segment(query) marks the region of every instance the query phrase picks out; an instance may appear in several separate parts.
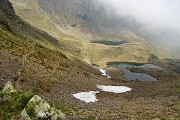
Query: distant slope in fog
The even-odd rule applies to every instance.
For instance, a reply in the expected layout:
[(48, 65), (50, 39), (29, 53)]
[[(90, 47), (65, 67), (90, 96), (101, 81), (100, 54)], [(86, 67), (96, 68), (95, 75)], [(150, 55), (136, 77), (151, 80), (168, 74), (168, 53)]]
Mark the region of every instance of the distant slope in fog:
[[(110, 9), (110, 14), (108, 14), (106, 8), (101, 4), (100, 4), (98, 0), (50, 0), (52, 1), (44, 0), (38, 0), (39, 6), (41, 8), (52, 17), (52, 19), (55, 23), (56, 24), (63, 28), (75, 28), (85, 34), (90, 34), (94, 37), (103, 37), (103, 36), (107, 38), (116, 38), (121, 36), (123, 32), (130, 31), (131, 31), (136, 28), (135, 23), (136, 22), (132, 23), (133, 20), (129, 18), (122, 18), (115, 16), (111, 10)], [(72, 29), (67, 29), (70, 30)]]
[[(127, 60), (134, 61), (138, 61), (145, 62), (151, 54), (154, 54), (160, 58), (164, 58), (168, 57), (171, 58), (175, 55), (172, 55), (172, 50), (159, 43), (153, 41), (156, 41), (157, 37), (153, 37), (154, 33), (153, 32), (149, 33), (149, 31), (145, 29), (143, 24), (138, 22), (132, 18), (128, 17), (117, 17), (114, 11), (110, 6), (108, 10), (103, 4), (98, 2), (98, 0), (43, 0), (37, 0), (31, 1), (21, 0), (17, 1), (15, 0), (11, 0), (15, 9), (16, 13), (23, 19), (32, 25), (46, 32), (60, 41), (64, 43), (69, 46), (68, 48), (75, 52), (74, 54), (87, 61), (93, 63), (97, 62), (100, 58), (107, 62), (116, 60), (117, 61)], [(129, 46), (123, 48), (121, 47), (117, 53), (117, 49), (111, 48), (106, 46), (102, 46), (97, 49), (87, 43), (90, 40), (101, 40), (120, 41), (137, 42), (138, 44), (129, 45)], [(106, 56), (105, 53), (106, 49), (112, 52), (112, 56)], [(97, 54), (93, 54), (95, 49)], [(133, 48), (133, 50), (130, 49)], [(131, 57), (131, 59), (128, 58)]]

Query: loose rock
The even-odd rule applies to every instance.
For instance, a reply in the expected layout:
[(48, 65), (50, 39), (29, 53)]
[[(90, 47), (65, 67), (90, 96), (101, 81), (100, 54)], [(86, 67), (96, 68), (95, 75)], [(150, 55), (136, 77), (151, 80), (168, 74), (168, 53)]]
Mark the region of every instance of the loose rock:
[(22, 111), (20, 116), (20, 120), (31, 120), (31, 119), (27, 113), (25, 109), (22, 110), (24, 111)]
[(9, 94), (17, 93), (17, 92), (14, 88), (14, 87), (10, 81), (8, 81), (3, 89), (2, 94), (4, 94), (11, 95)]

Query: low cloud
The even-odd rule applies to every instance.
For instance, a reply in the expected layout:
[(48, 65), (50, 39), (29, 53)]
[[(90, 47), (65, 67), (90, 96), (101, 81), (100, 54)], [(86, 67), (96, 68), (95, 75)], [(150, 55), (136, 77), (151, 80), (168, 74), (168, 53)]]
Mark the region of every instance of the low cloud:
[(114, 7), (115, 10), (117, 15), (123, 16), (126, 17), (132, 17), (139, 22), (140, 22), (152, 28), (165, 27), (172, 28), (177, 30), (180, 31), (180, 13), (179, 15), (180, 7), (180, 1), (178, 0), (100, 0), (103, 4), (107, 5), (107, 7), (111, 6)]
[(109, 8), (113, 8), (113, 12), (110, 13), (121, 17), (134, 18), (135, 22), (140, 23), (141, 27), (137, 30), (140, 35), (151, 41), (155, 44), (157, 43), (164, 47), (166, 46), (169, 49), (174, 53), (174, 55), (179, 57), (180, 59), (180, 55), (178, 52), (180, 49), (180, 13), (179, 15), (180, 7), (180, 0), (98, 0), (103, 4), (104, 4), (108, 11), (112, 9)]

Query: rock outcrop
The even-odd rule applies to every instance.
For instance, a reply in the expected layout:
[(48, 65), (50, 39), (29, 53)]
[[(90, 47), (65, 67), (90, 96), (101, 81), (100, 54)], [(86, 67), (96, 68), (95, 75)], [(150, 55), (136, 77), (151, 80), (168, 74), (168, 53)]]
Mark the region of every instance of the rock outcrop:
[(14, 89), (14, 87), (10, 81), (8, 81), (2, 91), (3, 96), (4, 95), (8, 95), (13, 94), (18, 92)]
[[(59, 110), (50, 106), (48, 103), (39, 96), (38, 95), (34, 95), (29, 101), (27, 104), (26, 108), (24, 108), (20, 115), (20, 120), (37, 120), (41, 119), (56, 120), (64, 120), (66, 115)], [(14, 88), (14, 87), (10, 81), (8, 81), (2, 91), (0, 91), (1, 94), (0, 99), (0, 103), (4, 101), (8, 101), (10, 100), (17, 95), (18, 95), (18, 93)]]
[(21, 113), (20, 117), (21, 119), (19, 120), (31, 120), (31, 119), (27, 113), (25, 109), (23, 109), (23, 111)]
[(11, 100), (13, 97), (17, 92), (14, 88), (14, 87), (10, 81), (8, 81), (2, 91), (1, 90), (1, 95), (0, 102), (7, 101)]
[[(27, 110), (27, 115), (28, 115), (33, 119), (44, 119), (57, 120), (61, 119), (64, 120), (65, 118), (65, 114), (63, 113), (59, 110), (52, 107), (44, 100), (39, 96), (38, 95), (34, 95), (28, 103), (27, 105), (26, 112)], [(21, 119), (24, 120), (22, 115), (26, 116), (25, 111), (25, 109), (24, 109), (21, 114)], [(25, 116), (24, 118), (26, 118)]]

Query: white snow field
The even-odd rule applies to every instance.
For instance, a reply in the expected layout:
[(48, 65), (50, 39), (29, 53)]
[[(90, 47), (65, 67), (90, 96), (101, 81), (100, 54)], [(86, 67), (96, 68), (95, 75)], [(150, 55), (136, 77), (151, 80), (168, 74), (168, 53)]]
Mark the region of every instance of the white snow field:
[(122, 93), (127, 92), (132, 90), (133, 89), (125, 86), (109, 86), (101, 85), (97, 85), (97, 88), (101, 89), (102, 91), (116, 93)]
[(96, 98), (96, 94), (100, 92), (97, 91), (91, 91), (87, 92), (81, 92), (74, 94), (72, 94), (75, 98), (87, 103), (93, 102), (97, 102), (99, 100), (97, 99)]
[(107, 70), (103, 69), (100, 69), (100, 73), (101, 72), (103, 76), (107, 76), (108, 78), (112, 78), (108, 75), (107, 74)]

